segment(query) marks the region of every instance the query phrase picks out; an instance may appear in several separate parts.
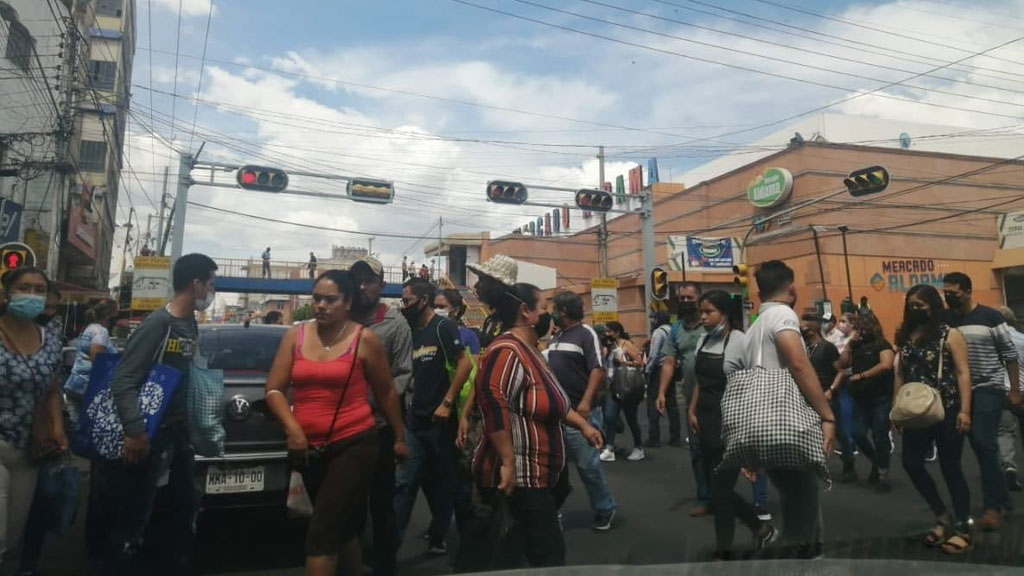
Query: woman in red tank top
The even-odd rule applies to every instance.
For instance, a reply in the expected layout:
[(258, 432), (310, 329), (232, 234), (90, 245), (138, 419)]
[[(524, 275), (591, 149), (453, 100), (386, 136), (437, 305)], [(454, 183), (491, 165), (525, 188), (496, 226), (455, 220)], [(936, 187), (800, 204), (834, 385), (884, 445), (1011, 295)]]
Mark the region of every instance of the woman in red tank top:
[[(302, 323), (288, 331), (280, 346), (266, 384), (266, 399), (269, 409), (282, 424), (288, 439), (289, 461), (300, 471), (314, 507), (306, 542), (306, 574), (334, 576), (341, 565), (344, 573), (357, 574), (362, 570), (361, 551), (356, 531), (368, 492), (378, 452), (377, 439), (369, 396), (370, 391), (395, 433), (395, 454), (400, 460), (408, 456), (398, 400), (385, 350), (376, 334), (349, 320), (348, 313), (357, 289), (347, 271), (330, 270), (322, 274), (314, 284), (313, 303), (315, 322)], [(292, 387), (293, 407), (287, 400), (288, 386)]]

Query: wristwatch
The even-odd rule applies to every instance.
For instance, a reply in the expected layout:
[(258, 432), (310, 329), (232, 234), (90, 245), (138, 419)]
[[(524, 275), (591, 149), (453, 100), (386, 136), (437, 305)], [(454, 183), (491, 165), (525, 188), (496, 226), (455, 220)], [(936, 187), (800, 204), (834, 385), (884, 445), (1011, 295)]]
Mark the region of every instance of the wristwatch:
[(453, 403), (450, 399), (449, 401), (447, 398), (443, 400), (442, 404), (445, 408), (449, 408), (449, 409), (453, 407)]

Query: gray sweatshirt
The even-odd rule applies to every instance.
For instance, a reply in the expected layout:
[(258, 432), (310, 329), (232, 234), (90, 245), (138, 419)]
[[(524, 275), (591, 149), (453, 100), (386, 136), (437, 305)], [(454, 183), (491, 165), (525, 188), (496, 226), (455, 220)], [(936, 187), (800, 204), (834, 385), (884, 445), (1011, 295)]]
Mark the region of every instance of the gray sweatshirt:
[[(397, 309), (383, 306), (385, 310), (383, 318), (380, 322), (372, 322), (366, 325), (374, 331), (383, 343), (388, 355), (391, 372), (400, 402), (409, 389), (412, 376), (412, 340), (411, 329), (408, 323), (399, 313)], [(378, 428), (386, 425), (386, 420), (376, 406), (376, 401), (371, 391), (369, 397), (374, 409), (375, 418)]]
[[(139, 402), (139, 394), (153, 364), (159, 362), (162, 351), (164, 364), (183, 372), (184, 376), (169, 404), (162, 421), (163, 426), (184, 422), (187, 416), (187, 390), (193, 344), (197, 337), (197, 324), (194, 317), (180, 318), (172, 316), (165, 306), (151, 313), (129, 338), (121, 361), (113, 377), (111, 392), (114, 404), (127, 437), (146, 430)], [(168, 335), (168, 329), (170, 333), (165, 349), (161, 350), (161, 346)]]

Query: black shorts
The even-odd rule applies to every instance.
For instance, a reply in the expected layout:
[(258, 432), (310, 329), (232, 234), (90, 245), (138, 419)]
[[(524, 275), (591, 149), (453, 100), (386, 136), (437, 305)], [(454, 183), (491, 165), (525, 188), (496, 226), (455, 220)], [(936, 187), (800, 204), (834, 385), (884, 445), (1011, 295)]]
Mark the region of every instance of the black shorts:
[(378, 434), (374, 428), (327, 446), (324, 456), (324, 466), (317, 466), (318, 472), (308, 471), (303, 473), (303, 480), (313, 504), (313, 512), (307, 533), (305, 550), (307, 556), (333, 556), (340, 552), (341, 547), (357, 536), (370, 486), (378, 457)]

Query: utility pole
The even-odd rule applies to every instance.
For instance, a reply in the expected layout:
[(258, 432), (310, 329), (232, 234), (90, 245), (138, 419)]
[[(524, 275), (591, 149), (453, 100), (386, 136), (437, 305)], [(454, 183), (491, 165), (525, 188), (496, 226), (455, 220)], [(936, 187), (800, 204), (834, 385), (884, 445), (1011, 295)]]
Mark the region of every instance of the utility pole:
[(122, 263), (119, 284), (123, 284), (124, 276), (126, 269), (128, 249), (131, 239), (132, 222), (131, 218), (135, 211), (134, 206), (130, 210), (128, 220), (126, 224), (126, 233), (122, 256)]
[[(66, 38), (68, 46), (67, 55), (61, 65), (64, 73), (58, 86), (62, 91), (61, 110), (56, 129), (57, 136), (56, 155), (57, 164), (63, 173), (58, 180), (57, 189), (53, 194), (52, 203), (50, 207), (50, 236), (47, 254), (46, 272), (50, 279), (58, 280), (60, 276), (60, 236), (59, 232), (65, 205), (65, 196), (75, 176), (70, 168), (68, 161), (71, 134), (74, 124), (73, 118), (75, 107), (74, 97), (78, 75), (77, 63), (78, 59), (79, 37), (77, 23), (73, 15), (63, 20), (67, 33)], [(38, 53), (36, 59), (38, 64)]]
[[(607, 215), (602, 212), (598, 236), (599, 264), (601, 278), (607, 278), (609, 274), (608, 267), (608, 242)], [(605, 160), (604, 145), (599, 147), (598, 157), (599, 179), (597, 188), (603, 190), (605, 179)]]
[(369, 257), (373, 257), (373, 244), (376, 238), (372, 236), (368, 238), (368, 255)]
[(192, 182), (190, 175), (194, 159), (194, 155), (184, 152), (180, 157), (177, 190), (173, 212), (173, 222), (171, 264), (172, 269), (177, 260), (182, 255), (186, 212), (189, 188)]
[(443, 236), (443, 217), (439, 217), (438, 240), (437, 263), (437, 271), (435, 276), (436, 280), (441, 278), (443, 269), (442, 266), (442, 258)]
[(162, 194), (161, 196), (159, 213), (156, 243), (160, 256), (164, 255), (163, 247), (167, 243), (163, 237), (164, 232), (164, 214), (166, 210), (169, 171), (169, 167), (165, 166), (164, 170)]
[(146, 246), (155, 247), (154, 240), (152, 234), (152, 222), (154, 215), (149, 213), (147, 220), (146, 239)]
[[(654, 301), (651, 274), (655, 264), (655, 230), (654, 207), (654, 192), (652, 187), (640, 195), (641, 205), (640, 217), (642, 222), (643, 255), (645, 275), (645, 304), (646, 314), (650, 314)], [(645, 322), (645, 327), (650, 337), (651, 323)]]

